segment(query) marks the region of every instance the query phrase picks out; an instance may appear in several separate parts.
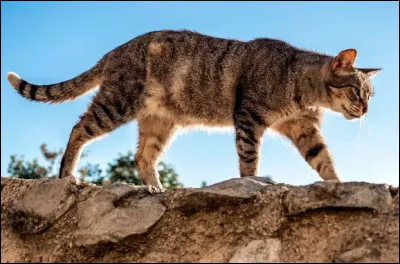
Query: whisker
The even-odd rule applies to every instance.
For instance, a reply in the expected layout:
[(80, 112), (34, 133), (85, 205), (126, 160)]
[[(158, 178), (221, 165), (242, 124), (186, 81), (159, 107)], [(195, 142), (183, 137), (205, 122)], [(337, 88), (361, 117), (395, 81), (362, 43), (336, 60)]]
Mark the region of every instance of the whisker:
[(361, 144), (361, 149), (362, 151), (366, 151), (366, 145), (365, 138), (363, 136), (363, 131), (365, 131), (366, 125), (366, 120), (365, 116), (362, 116), (359, 120), (359, 124), (360, 124), (359, 128), (360, 128), (358, 133), (357, 134), (357, 139), (356, 137), (357, 145), (360, 146)]
[(369, 126), (367, 121), (369, 120), (366, 118), (365, 117), (365, 122), (366, 126), (364, 127), (367, 127), (368, 139), (371, 139), (371, 131), (370, 126)]

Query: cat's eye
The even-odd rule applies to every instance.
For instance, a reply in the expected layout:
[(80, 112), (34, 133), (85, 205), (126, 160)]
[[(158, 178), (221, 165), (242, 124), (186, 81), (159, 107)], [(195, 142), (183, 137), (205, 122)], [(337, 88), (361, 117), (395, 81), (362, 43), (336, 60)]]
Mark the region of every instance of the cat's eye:
[(360, 97), (360, 90), (358, 88), (354, 87), (353, 86), (353, 90), (355, 94), (359, 97)]

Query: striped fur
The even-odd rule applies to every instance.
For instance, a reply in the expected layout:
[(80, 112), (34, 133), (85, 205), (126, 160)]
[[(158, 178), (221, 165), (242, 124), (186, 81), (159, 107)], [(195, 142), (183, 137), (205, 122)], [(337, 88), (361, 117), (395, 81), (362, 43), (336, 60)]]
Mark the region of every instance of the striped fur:
[(319, 110), (310, 111), (308, 115), (304, 115), (300, 118), (289, 119), (279, 123), (274, 126), (274, 129), (284, 136), (289, 138), (312, 168), (317, 171), (322, 179), (329, 180), (339, 181), (332, 158), (328, 150), (328, 148), (320, 132), (320, 118), (323, 113)]
[(339, 180), (331, 157), (320, 131), (323, 107), (343, 114), (345, 118), (352, 119), (362, 116), (368, 111), (368, 101), (373, 92), (369, 78), (380, 69), (357, 69), (353, 67), (357, 52), (353, 49), (344, 50), (335, 57), (296, 48), (282, 41), (264, 38), (247, 42), (212, 37), (189, 31), (174, 31), (166, 30), (149, 33), (139, 36), (109, 52), (91, 69), (71, 80), (52, 85), (37, 85), (28, 83), (12, 72), (7, 75), (11, 84), (21, 95), (30, 100), (57, 103), (74, 99), (99, 86), (98, 91), (89, 107), (72, 130), (60, 168), (60, 177), (72, 175), (76, 169), (82, 149), (92, 141), (103, 136), (129, 121), (137, 120), (139, 127), (139, 142), (135, 160), (144, 183), (162, 188), (156, 167), (160, 157), (179, 128), (196, 126), (211, 127), (235, 127), (237, 149), (241, 176), (253, 176), (258, 174), (261, 141), (265, 128), (273, 129), (291, 140), (303, 157), (324, 180)]
[(13, 88), (17, 90), (19, 94), (30, 100), (35, 101), (55, 103), (61, 103), (66, 101), (73, 100), (83, 95), (93, 89), (101, 83), (102, 79), (102, 64), (97, 64), (96, 66), (73, 79), (55, 84), (47, 85), (39, 85), (31, 84), (22, 79), (16, 74), (11, 72), (6, 75)]

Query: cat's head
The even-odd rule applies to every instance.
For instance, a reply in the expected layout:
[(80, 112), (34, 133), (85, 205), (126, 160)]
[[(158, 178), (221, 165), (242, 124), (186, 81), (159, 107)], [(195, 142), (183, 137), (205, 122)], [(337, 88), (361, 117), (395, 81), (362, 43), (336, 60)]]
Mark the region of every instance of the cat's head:
[(370, 79), (382, 69), (372, 69), (354, 68), (354, 62), (358, 52), (354, 49), (348, 49), (341, 52), (334, 58), (326, 63), (323, 67), (321, 72), (330, 99), (328, 104), (331, 110), (342, 113), (348, 120), (359, 118), (367, 113), (369, 100), (373, 93), (373, 88)]

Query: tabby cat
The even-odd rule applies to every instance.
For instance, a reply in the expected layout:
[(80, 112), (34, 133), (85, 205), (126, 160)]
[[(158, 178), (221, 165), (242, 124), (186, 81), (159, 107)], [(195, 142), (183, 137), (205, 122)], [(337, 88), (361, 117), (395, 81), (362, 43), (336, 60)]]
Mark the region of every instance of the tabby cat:
[(317, 171), (323, 180), (339, 181), (332, 159), (320, 130), (323, 109), (327, 108), (340, 113), (349, 120), (363, 116), (368, 111), (368, 102), (373, 91), (369, 78), (381, 70), (354, 68), (357, 53), (355, 49), (344, 50), (335, 57), (294, 47), (280, 40), (261, 38), (246, 42), (203, 35), (195, 32), (163, 30), (149, 33), (139, 36), (109, 52), (91, 69), (70, 80), (50, 85), (35, 85), (27, 82), (11, 71), (7, 76), (10, 83), (23, 97), (36, 101), (58, 103), (78, 98), (93, 89), (99, 87), (91, 105), (73, 128), (60, 167), (60, 178), (74, 174), (83, 148), (91, 141), (107, 134), (123, 124), (136, 119), (139, 127), (139, 142), (135, 161), (144, 184), (162, 188), (156, 168), (159, 159), (171, 139), (179, 128), (196, 126), (219, 127), (234, 127), (236, 135), (236, 145), (239, 158), (240, 176), (255, 176), (258, 170), (260, 145), (264, 131), (269, 128), (290, 139), (310, 166)]

